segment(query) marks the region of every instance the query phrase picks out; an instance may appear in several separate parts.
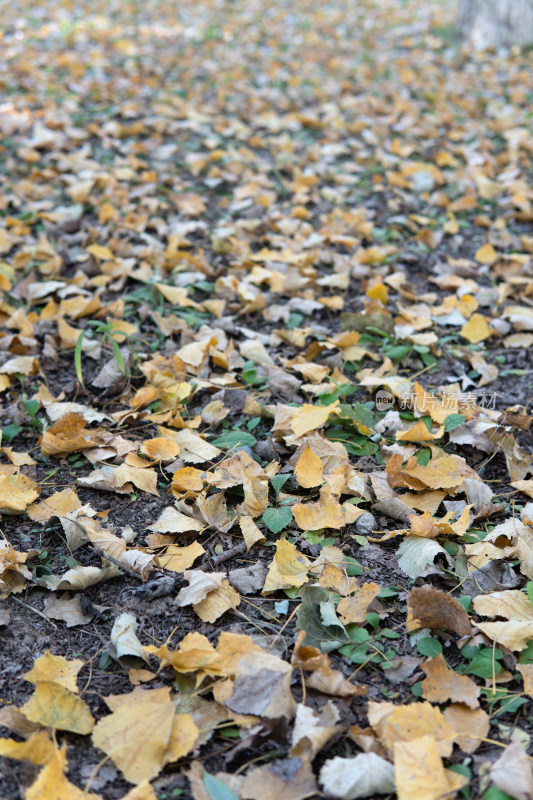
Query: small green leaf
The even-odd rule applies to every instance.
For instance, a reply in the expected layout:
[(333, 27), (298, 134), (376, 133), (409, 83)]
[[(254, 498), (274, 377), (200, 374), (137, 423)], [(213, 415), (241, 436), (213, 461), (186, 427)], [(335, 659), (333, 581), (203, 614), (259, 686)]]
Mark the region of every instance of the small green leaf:
[(77, 378), (80, 384), (83, 385), (83, 378), (81, 358), (83, 341), (85, 333), (86, 332), (82, 330), (76, 342), (74, 353), (74, 361), (76, 373)]
[(449, 432), (453, 430), (461, 425), (465, 422), (465, 417), (460, 414), (449, 414), (444, 421), (444, 426), (445, 432)]
[(514, 800), (511, 796), (495, 787), (496, 786), (491, 786), (485, 793), (482, 798), (482, 800)]
[(417, 648), (421, 655), (432, 658), (436, 657), (442, 653), (442, 647), (441, 643), (437, 640), (430, 637), (424, 637), (426, 638), (419, 639), (416, 644)]
[(235, 430), (224, 433), (212, 442), (215, 446), (231, 450), (236, 449), (234, 448), (245, 446), (252, 447), (256, 444), (257, 440), (251, 433)]
[(293, 517), (291, 509), (287, 506), (283, 506), (278, 508), (274, 507), (267, 508), (263, 514), (261, 519), (262, 521), (272, 533), (278, 533), (284, 529), (292, 521)]
[(12, 423), (5, 426), (2, 431), (2, 440), (6, 442), (10, 441), (14, 438), (22, 431), (22, 427), (18, 425)]
[(289, 478), (290, 476), (289, 474), (285, 474), (279, 475), (279, 474), (273, 476), (270, 480), (270, 482), (277, 496), (278, 496), (281, 489)]

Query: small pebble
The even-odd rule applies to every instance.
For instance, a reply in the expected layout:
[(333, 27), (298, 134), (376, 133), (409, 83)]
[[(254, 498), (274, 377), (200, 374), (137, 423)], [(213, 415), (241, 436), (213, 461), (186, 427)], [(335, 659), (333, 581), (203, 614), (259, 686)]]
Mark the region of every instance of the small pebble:
[(376, 521), (374, 516), (369, 512), (364, 512), (357, 520), (355, 524), (356, 530), (358, 534), (366, 536), (376, 529)]

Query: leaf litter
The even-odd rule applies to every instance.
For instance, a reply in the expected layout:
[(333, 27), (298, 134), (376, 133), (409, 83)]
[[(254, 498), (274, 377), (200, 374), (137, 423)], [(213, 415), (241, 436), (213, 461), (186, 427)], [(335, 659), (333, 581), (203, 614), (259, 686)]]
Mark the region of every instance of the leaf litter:
[(0, 677), (0, 795), (11, 798), (255, 800), (392, 795), (408, 800), (461, 796), (489, 800), (532, 797), (531, 702), (533, 691), (533, 456), (530, 436), (532, 297), (531, 52), (471, 53), (453, 37), (454, 2), (273, 3), (205, 3), (184, 7), (152, 1), (108, 6), (41, 2), (4, 9), (0, 227), (1, 350), (0, 578), (3, 667)]

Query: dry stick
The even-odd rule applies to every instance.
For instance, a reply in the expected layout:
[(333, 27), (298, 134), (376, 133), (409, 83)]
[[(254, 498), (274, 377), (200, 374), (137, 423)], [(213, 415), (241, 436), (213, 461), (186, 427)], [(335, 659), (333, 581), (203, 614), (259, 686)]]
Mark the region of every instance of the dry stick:
[(96, 554), (100, 555), (105, 560), (109, 561), (122, 571), (134, 578), (142, 583), (144, 583), (143, 577), (130, 568), (124, 565), (119, 561), (108, 554), (103, 550), (93, 545), (92, 544), (92, 548)]
[(38, 615), (44, 619), (53, 627), (57, 629), (58, 626), (54, 623), (43, 613), (37, 609), (17, 598), (11, 595), (11, 599), (15, 601), (27, 609), (31, 611)]
[(247, 547), (245, 541), (239, 543), (231, 548), (225, 551), (219, 555), (212, 558), (212, 562), (215, 567), (224, 562), (232, 558), (232, 557), (245, 554), (247, 551)]

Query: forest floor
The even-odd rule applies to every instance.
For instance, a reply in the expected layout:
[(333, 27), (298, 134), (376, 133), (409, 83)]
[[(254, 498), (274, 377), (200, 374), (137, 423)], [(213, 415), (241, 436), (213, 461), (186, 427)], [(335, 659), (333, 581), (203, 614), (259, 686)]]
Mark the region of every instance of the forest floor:
[(431, 0), (271, 0), (206, 0), (202, 2), (22, 2), (4, 7), (0, 67), (0, 428), (0, 591), (0, 797), (4, 800), (172, 800), (301, 800), (305, 797), (498, 800), (532, 797), (533, 599), (533, 449), (531, 439), (533, 324), (532, 52), (468, 53), (453, 36), (454, 2)]

